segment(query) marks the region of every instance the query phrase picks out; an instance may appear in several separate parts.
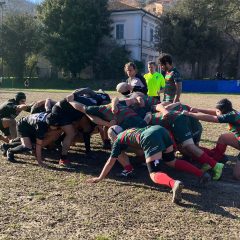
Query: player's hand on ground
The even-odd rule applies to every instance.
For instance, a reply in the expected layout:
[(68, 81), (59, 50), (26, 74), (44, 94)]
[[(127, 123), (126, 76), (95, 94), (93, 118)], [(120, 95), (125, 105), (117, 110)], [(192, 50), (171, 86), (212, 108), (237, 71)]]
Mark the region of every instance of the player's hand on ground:
[(87, 180), (87, 183), (99, 183), (97, 182), (102, 181), (97, 177), (93, 178), (91, 178)]

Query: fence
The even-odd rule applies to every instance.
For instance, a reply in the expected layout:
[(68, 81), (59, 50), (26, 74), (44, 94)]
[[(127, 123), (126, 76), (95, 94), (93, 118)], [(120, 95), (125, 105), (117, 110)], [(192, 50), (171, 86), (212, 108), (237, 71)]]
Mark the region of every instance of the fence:
[(184, 80), (183, 83), (183, 92), (193, 92), (198, 93), (196, 92), (220, 93), (240, 93), (240, 80)]

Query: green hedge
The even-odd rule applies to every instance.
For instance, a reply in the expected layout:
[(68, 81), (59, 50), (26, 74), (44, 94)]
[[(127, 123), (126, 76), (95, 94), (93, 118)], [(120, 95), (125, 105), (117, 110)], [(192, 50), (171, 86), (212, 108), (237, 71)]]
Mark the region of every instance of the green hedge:
[[(95, 90), (98, 89), (110, 90), (115, 90), (115, 88), (118, 82), (114, 80), (80, 80), (82, 79), (75, 80), (53, 79), (54, 80), (44, 79), (31, 79), (29, 82), (29, 88), (34, 89), (67, 89), (74, 89), (84, 87), (89, 87)], [(3, 88), (25, 88), (23, 80), (22, 82), (20, 82), (13, 78), (8, 78), (10, 79), (4, 79), (2, 85)]]

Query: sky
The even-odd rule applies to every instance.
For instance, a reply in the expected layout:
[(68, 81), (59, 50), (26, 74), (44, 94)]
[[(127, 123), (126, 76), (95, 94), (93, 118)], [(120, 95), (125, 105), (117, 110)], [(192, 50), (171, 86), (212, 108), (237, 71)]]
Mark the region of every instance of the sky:
[(34, 3), (39, 3), (43, 1), (44, 0), (27, 0)]

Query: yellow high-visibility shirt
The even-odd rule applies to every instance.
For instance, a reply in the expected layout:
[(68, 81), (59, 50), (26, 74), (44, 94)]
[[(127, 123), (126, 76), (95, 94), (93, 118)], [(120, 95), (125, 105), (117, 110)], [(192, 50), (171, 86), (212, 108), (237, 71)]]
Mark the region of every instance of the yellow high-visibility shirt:
[(155, 74), (148, 73), (144, 75), (144, 77), (146, 81), (148, 89), (148, 91), (147, 95), (150, 96), (158, 96), (158, 91), (160, 91), (160, 89), (165, 87), (165, 80), (162, 74), (158, 72), (153, 73)]

